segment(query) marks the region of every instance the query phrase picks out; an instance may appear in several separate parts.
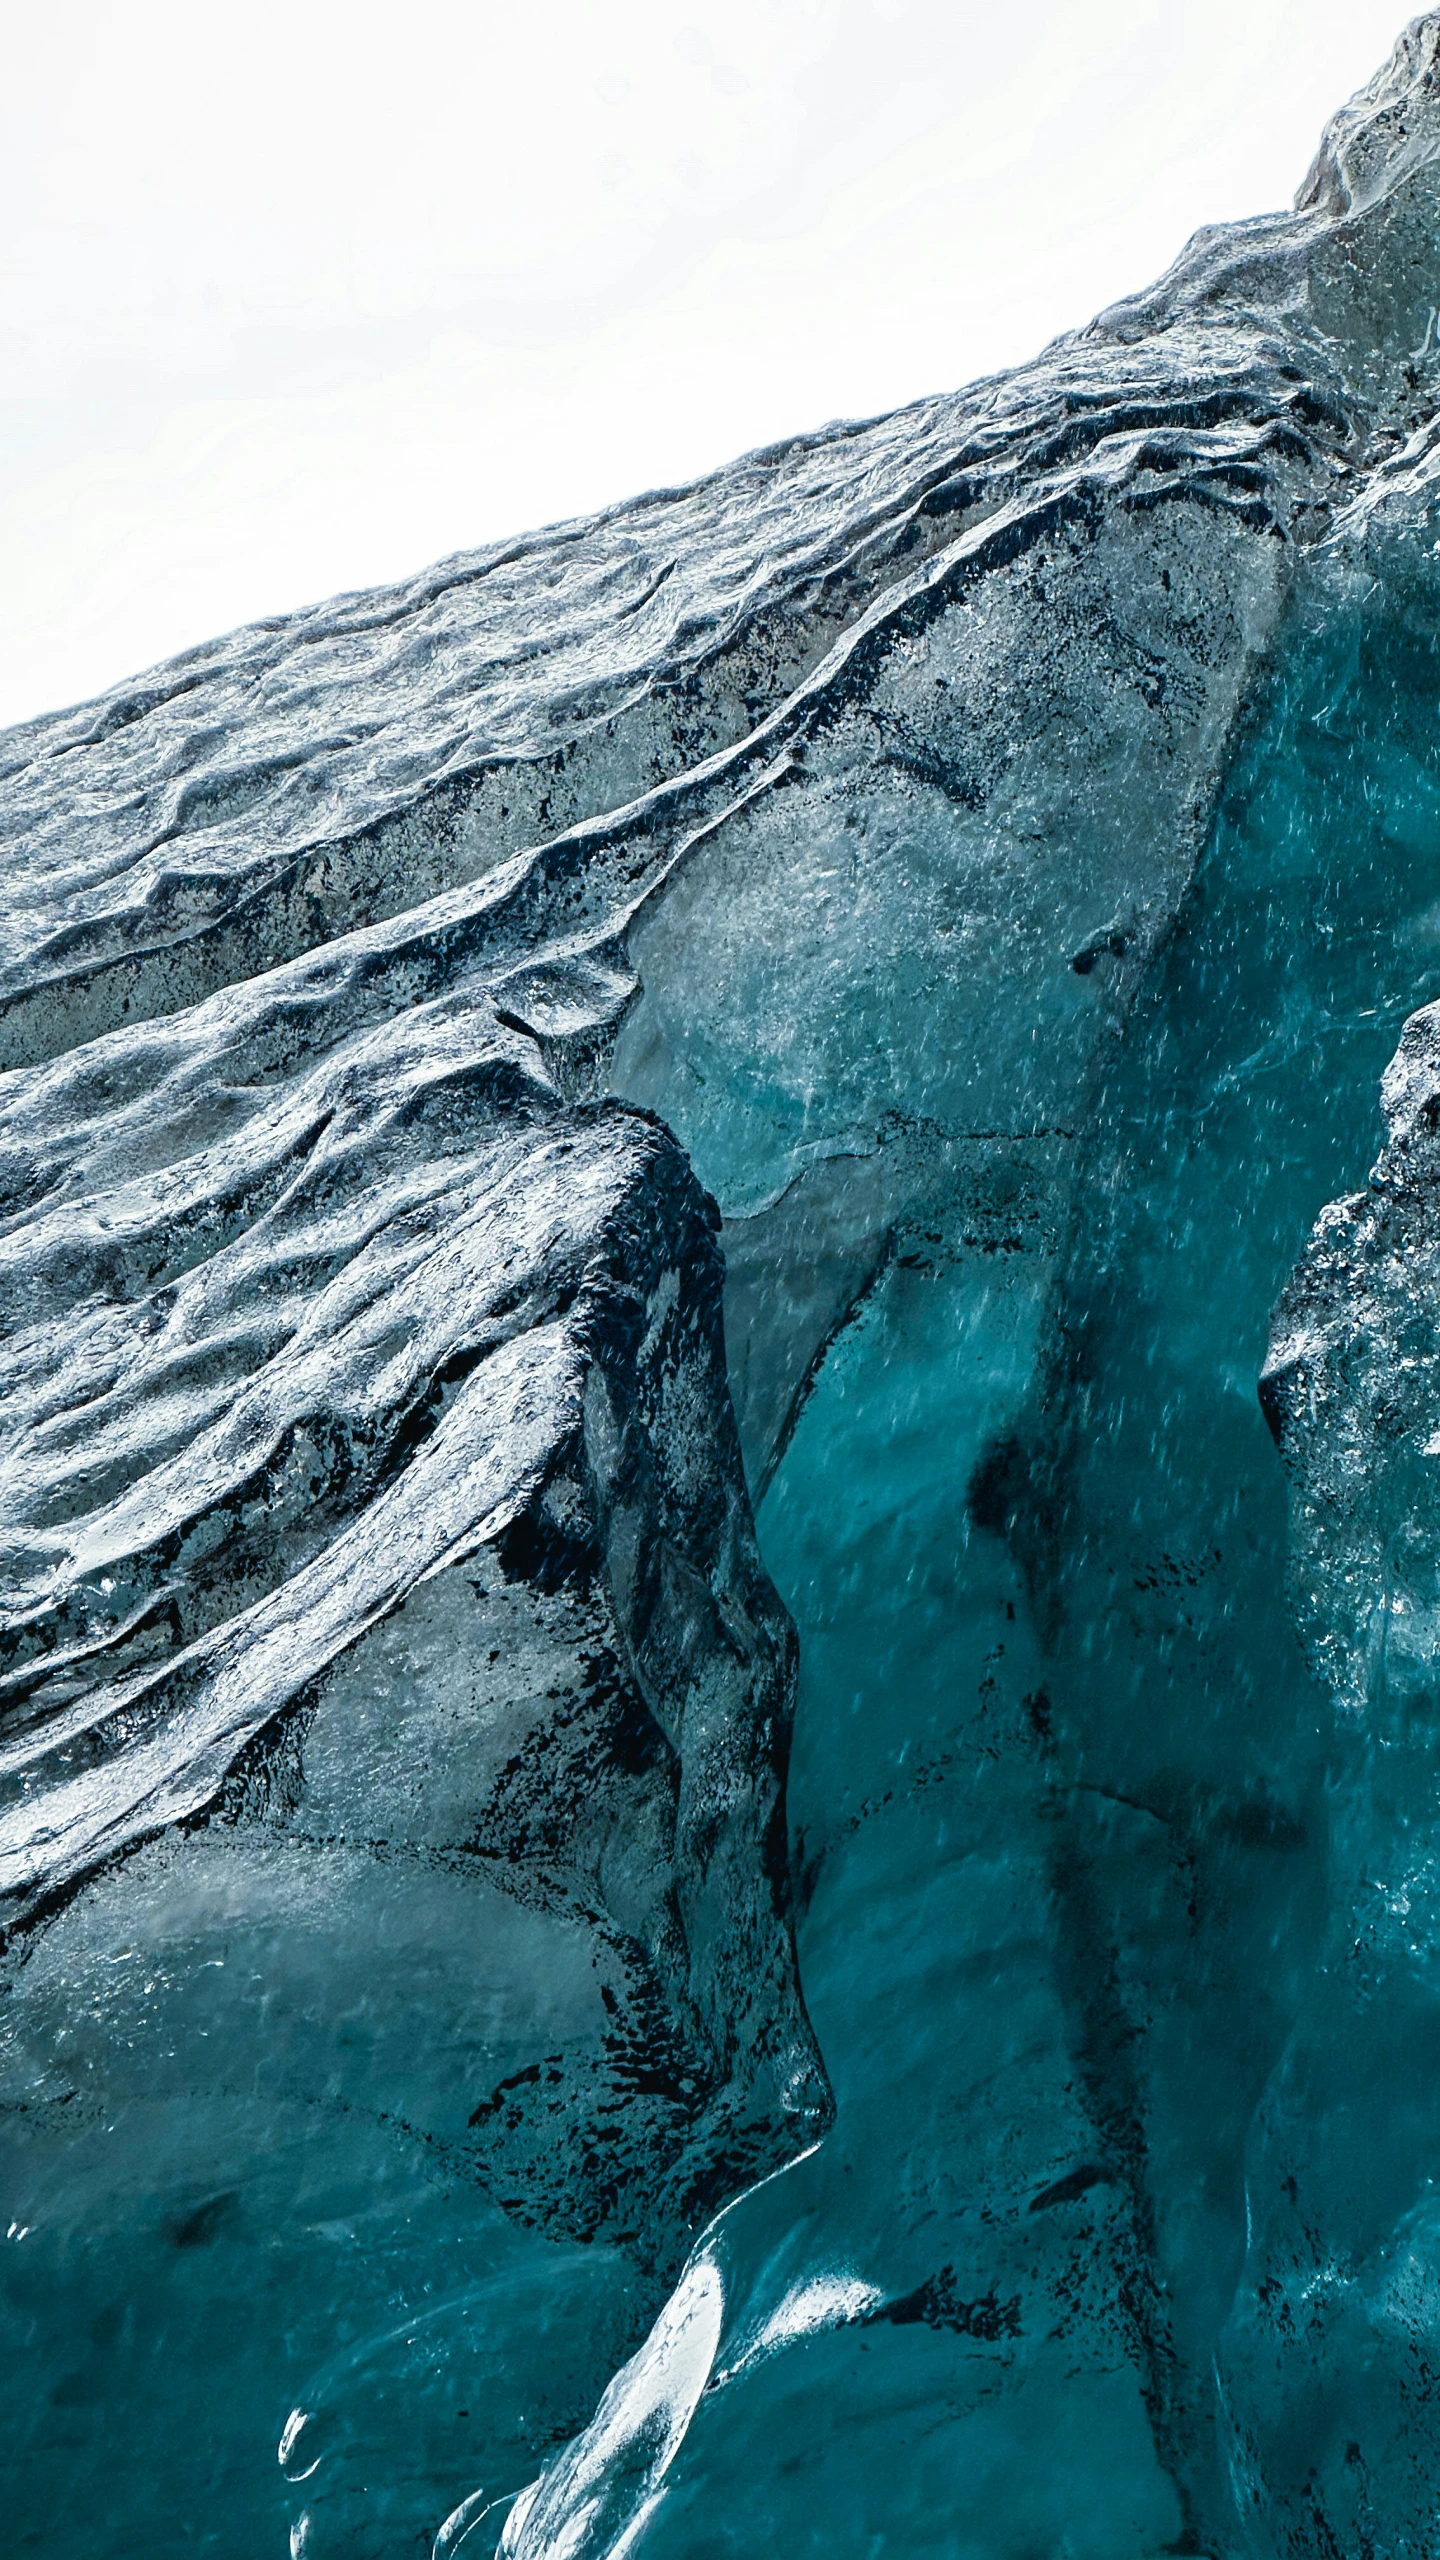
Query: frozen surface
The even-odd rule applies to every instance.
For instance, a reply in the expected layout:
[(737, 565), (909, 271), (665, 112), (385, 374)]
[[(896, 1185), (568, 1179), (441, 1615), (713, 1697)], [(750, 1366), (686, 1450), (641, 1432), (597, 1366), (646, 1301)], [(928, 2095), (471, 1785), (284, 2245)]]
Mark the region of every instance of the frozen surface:
[(1200, 235), (1168, 278), (1005, 379), (755, 455), (715, 478), (239, 634), (0, 742), (8, 895), (0, 925), (0, 1894), (0, 2297), (7, 2365), (7, 2544), (18, 2556), (493, 2554), (528, 2560), (900, 2553), (972, 2560), (1422, 2560), (1440, 2503), (1434, 1696), (1440, 1142), (1440, 686), (1440, 12), (1333, 124), (1295, 212)]

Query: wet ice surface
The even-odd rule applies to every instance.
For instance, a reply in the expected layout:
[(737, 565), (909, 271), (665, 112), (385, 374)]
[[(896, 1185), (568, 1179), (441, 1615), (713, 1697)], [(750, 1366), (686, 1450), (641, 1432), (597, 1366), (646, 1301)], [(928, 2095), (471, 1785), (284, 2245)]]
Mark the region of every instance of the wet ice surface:
[(1425, 19), (1331, 135), (1297, 213), (1202, 236), (1170, 278), (1006, 380), (752, 458), (714, 480), (238, 635), (6, 741), (0, 1107), (0, 1879), (7, 1921), (0, 2041), (8, 2546), (20, 2553), (603, 2556), (924, 2551), (1005, 2560), (1422, 2553), (1435, 2514), (1432, 1897), (1434, 1026), (1420, 1013), (1388, 1081), (1393, 1135), (1357, 1205), (1381, 1140), (1380, 1083), (1408, 1016), (1440, 996), (1433, 377), (1440, 18)]

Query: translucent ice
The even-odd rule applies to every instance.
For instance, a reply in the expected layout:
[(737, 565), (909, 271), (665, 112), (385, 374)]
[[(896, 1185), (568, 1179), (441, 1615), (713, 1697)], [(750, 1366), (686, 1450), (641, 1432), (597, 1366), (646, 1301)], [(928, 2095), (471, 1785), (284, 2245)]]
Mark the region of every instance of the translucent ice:
[[(753, 456), (718, 477), (233, 636), (0, 745), (8, 897), (0, 928), (0, 1884), (7, 1910), (0, 2034), (9, 2543), (20, 2554), (493, 2554), (536, 2560), (743, 2553), (1419, 2560), (1438, 2509), (1434, 1724), (1439, 1040), (1440, 12), (1331, 126), (1296, 212), (1201, 234), (1165, 280), (1005, 379)], [(1406, 1017), (1372, 1186), (1375, 1097)]]

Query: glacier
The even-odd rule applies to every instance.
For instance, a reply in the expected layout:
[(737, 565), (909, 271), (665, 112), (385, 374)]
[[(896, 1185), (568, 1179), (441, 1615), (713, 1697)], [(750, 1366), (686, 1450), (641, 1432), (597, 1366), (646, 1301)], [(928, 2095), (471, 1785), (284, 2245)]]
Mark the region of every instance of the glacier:
[(1440, 1503), (1440, 10), (1331, 122), (1293, 212), (1201, 232), (1167, 276), (1013, 373), (881, 419), (783, 442), (709, 478), (236, 633), (0, 740), (0, 1927), (0, 2323), (8, 2388), (7, 2551), (359, 2560), (921, 2553), (975, 2560), (1423, 2560), (1440, 2514), (1440, 1829)]

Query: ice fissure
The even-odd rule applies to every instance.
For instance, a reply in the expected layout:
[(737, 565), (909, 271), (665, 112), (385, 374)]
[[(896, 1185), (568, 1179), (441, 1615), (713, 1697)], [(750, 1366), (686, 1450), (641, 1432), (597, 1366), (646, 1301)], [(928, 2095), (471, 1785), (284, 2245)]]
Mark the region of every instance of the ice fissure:
[(893, 2550), (990, 2560), (1420, 2560), (1439, 2506), (1435, 1689), (1440, 1063), (1440, 11), (1332, 123), (1294, 212), (1201, 233), (1163, 280), (1012, 374), (223, 640), (0, 741), (0, 1912), (1, 2263), (16, 2554), (496, 2552), (521, 2560)]

